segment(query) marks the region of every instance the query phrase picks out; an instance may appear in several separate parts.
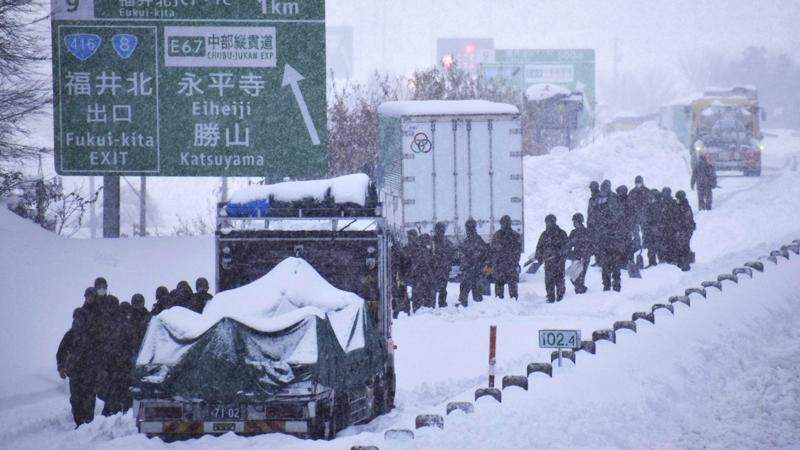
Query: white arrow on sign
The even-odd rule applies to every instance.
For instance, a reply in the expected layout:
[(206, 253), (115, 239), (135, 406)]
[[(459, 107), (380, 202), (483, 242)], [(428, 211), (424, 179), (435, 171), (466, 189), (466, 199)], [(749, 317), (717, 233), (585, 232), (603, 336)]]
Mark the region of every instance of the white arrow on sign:
[(282, 87), (290, 85), (299, 107), (309, 134), (311, 138), (313, 145), (320, 145), (320, 139), (311, 117), (306, 103), (299, 86), (299, 82), (305, 78), (292, 67), (286, 63), (282, 83)]

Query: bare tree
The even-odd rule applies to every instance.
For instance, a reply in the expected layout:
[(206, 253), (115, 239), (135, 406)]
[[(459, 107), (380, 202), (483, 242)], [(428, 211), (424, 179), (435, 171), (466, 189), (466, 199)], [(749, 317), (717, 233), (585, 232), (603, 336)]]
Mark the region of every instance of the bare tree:
[(36, 28), (47, 18), (41, 16), (42, 4), (37, 0), (0, 0), (0, 164), (10, 161), (32, 156), (42, 150), (18, 142), (19, 138), (29, 133), (24, 124), (26, 119), (41, 112), (50, 99), (48, 83), (40, 77), (36, 76), (34, 66), (47, 58)]

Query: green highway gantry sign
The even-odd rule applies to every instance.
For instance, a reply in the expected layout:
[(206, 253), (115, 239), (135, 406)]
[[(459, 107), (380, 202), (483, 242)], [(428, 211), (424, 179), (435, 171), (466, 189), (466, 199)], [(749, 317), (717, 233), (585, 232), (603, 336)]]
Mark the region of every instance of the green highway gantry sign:
[(327, 169), (325, 0), (53, 0), (52, 23), (55, 149), (56, 172), (63, 175), (232, 176), (250, 176), (310, 178), (324, 175)]

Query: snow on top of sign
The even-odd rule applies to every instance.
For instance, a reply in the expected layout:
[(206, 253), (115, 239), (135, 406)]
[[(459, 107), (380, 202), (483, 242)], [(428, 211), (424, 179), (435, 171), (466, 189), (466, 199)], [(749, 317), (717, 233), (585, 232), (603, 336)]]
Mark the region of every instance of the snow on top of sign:
[[(201, 315), (182, 307), (173, 307), (156, 316), (175, 338), (182, 340), (194, 340), (222, 319), (229, 318), (262, 332), (277, 332), (292, 326), (311, 316), (324, 317), (341, 313), (347, 317), (338, 318), (335, 322), (349, 323), (352, 328), (354, 317), (362, 308), (365, 301), (356, 294), (338, 289), (329, 284), (314, 268), (303, 259), (291, 257), (281, 262), (269, 273), (247, 285), (217, 294), (206, 306)], [(341, 330), (335, 329), (337, 336), (349, 336), (350, 328)], [(346, 340), (341, 347), (347, 349)]]
[(508, 104), (492, 102), (484, 100), (431, 100), (427, 101), (395, 101), (382, 103), (378, 110), (379, 114), (389, 116), (416, 116), (439, 115), (471, 115), (494, 114), (519, 114), (519, 110), (515, 106)]
[(367, 196), (370, 181), (367, 175), (358, 173), (329, 179), (302, 181), (293, 181), (261, 186), (249, 186), (234, 193), (231, 197), (231, 203), (245, 203), (256, 200), (269, 198), (272, 194), (277, 201), (298, 201), (309, 197), (320, 200), (324, 198), (326, 192), (330, 187), (333, 198), (339, 203), (355, 203), (364, 207)]
[(526, 89), (525, 95), (529, 101), (541, 101), (560, 95), (570, 95), (571, 91), (565, 87), (553, 84), (545, 83), (531, 85), (531, 86)]

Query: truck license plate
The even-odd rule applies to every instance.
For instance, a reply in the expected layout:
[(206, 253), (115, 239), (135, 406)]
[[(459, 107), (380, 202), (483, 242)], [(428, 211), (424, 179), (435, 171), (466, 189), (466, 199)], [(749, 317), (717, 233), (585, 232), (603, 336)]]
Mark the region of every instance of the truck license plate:
[(211, 418), (219, 420), (241, 419), (241, 409), (239, 405), (211, 405), (209, 409), (209, 413)]
[(214, 423), (213, 426), (213, 431), (216, 432), (224, 432), (235, 431), (235, 423)]

